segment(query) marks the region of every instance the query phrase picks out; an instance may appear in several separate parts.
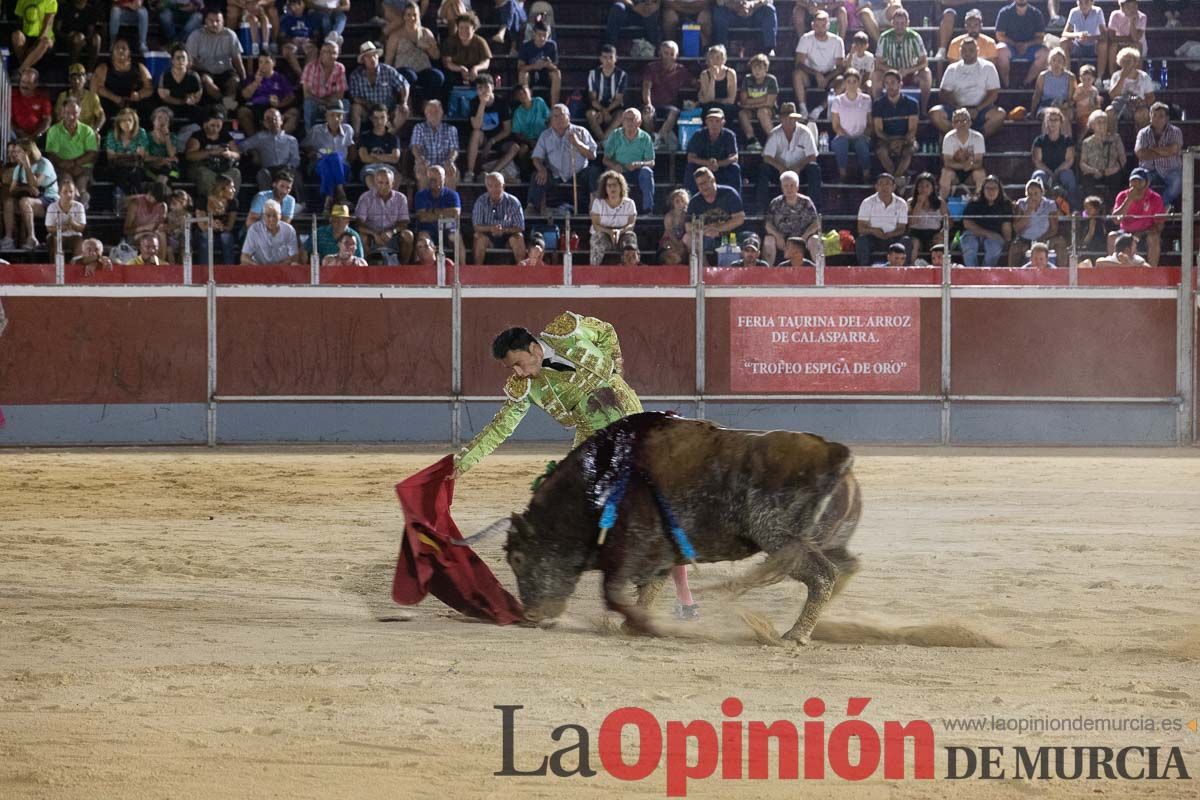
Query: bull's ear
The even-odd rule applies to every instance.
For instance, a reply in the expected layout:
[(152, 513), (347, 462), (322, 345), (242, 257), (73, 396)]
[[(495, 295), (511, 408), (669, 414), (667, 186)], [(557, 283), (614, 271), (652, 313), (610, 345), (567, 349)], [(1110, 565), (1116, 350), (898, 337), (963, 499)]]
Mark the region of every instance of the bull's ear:
[(523, 514), (517, 513), (513, 513), (510, 518), (514, 529), (521, 538), (532, 538), (534, 535), (534, 529), (525, 518)]

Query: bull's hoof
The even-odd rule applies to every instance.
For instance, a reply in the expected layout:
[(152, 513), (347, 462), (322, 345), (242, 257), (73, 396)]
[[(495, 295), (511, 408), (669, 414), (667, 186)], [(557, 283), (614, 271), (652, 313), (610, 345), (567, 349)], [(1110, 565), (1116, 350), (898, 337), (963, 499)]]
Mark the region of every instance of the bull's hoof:
[(811, 641), (811, 635), (805, 634), (798, 634), (788, 633), (783, 636), (782, 640), (785, 645), (798, 648), (809, 645)]
[(657, 637), (661, 634), (651, 625), (644, 622), (633, 622), (626, 620), (620, 626), (621, 633), (630, 636)]

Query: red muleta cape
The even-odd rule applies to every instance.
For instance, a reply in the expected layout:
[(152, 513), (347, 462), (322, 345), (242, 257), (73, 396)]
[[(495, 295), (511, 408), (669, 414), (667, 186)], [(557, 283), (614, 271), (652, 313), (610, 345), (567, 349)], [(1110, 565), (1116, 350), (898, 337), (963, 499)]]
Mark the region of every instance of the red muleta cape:
[(392, 588), (393, 601), (402, 605), (417, 605), (430, 593), (447, 605), (469, 616), (486, 619), (502, 625), (520, 621), (523, 617), (520, 602), (506, 591), (488, 567), (469, 547), (452, 545), (451, 541), (463, 538), (450, 513), (455, 481), (447, 479), (454, 469), (453, 456), (448, 456), (397, 484), (396, 491), (405, 516), (405, 527)]

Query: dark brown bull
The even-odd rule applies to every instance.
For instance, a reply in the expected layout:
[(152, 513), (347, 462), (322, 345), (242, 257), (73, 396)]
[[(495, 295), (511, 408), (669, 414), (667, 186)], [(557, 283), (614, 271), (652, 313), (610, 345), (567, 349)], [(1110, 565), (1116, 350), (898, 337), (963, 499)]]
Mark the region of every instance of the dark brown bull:
[[(695, 548), (697, 562), (737, 561), (765, 551), (768, 559), (729, 585), (738, 592), (791, 577), (806, 585), (809, 594), (797, 621), (784, 638), (806, 645), (822, 609), (858, 568), (858, 560), (845, 549), (861, 515), (860, 495), (848, 448), (811, 434), (780, 431), (762, 432), (725, 429), (710, 423), (656, 414), (638, 414), (613, 424), (571, 452), (535, 491), (528, 509), (508, 520), (507, 559), (516, 576), (527, 619), (536, 622), (560, 616), (582, 573), (595, 568), (604, 572), (603, 591), (607, 607), (624, 615), (628, 629), (652, 634), (646, 608), (661, 589), (671, 567), (687, 562), (667, 530), (651, 487), (656, 487)], [(635, 467), (615, 525), (602, 544), (598, 541), (600, 515), (595, 460), (611, 460), (622, 437), (633, 435)], [(623, 591), (629, 582), (638, 588), (637, 604), (627, 602)]]

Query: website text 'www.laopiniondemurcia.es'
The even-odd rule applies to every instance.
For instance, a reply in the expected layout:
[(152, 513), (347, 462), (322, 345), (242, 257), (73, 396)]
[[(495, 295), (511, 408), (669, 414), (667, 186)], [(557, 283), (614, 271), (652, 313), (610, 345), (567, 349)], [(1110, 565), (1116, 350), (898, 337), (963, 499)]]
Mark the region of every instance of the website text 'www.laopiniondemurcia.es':
[(1140, 741), (1117, 747), (1089, 744), (1085, 737), (1092, 732), (1196, 733), (1196, 720), (1130, 720), (1120, 727), (1109, 721), (1084, 718), (1021, 718), (979, 717), (940, 721), (944, 730), (954, 732), (1002, 732), (1057, 731), (1082, 734), (1077, 744), (1032, 746), (944, 745), (939, 771), (935, 730), (927, 720), (869, 722), (861, 717), (871, 698), (848, 698), (844, 707), (847, 718), (832, 725), (821, 718), (826, 712), (826, 701), (812, 696), (803, 703), (803, 721), (744, 719), (744, 703), (732, 696), (720, 704), (721, 720), (662, 720), (645, 708), (631, 706), (615, 709), (604, 718), (595, 734), (582, 724), (566, 723), (554, 727), (542, 742), (517, 741), (516, 718), (523, 705), (494, 705), (501, 715), (502, 766), (494, 775), (501, 777), (591, 778), (602, 772), (621, 781), (643, 781), (663, 773), (668, 797), (686, 797), (689, 781), (711, 779), (729, 781), (752, 780), (860, 781), (879, 776), (889, 781), (914, 780), (1191, 780), (1181, 747)]

